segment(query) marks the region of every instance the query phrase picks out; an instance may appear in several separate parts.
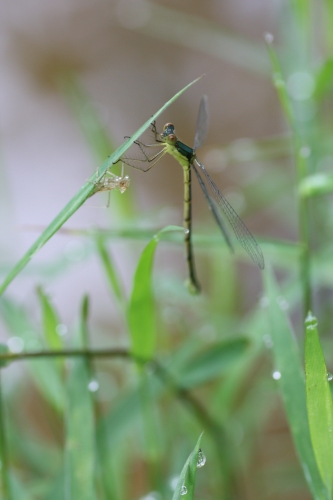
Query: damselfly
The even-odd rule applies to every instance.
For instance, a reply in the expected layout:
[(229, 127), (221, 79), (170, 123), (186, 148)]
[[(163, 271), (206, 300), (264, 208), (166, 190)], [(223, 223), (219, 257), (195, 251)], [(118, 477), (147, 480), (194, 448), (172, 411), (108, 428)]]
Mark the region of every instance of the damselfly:
[(124, 176), (124, 167), (122, 164), (122, 169), (121, 176), (118, 176), (111, 172), (107, 171), (102, 178), (102, 179), (94, 183), (94, 188), (90, 195), (90, 197), (99, 192), (108, 191), (108, 200), (107, 207), (109, 206), (110, 198), (110, 191), (118, 189), (123, 194), (130, 185), (130, 179), (128, 175)]
[[(193, 149), (177, 139), (175, 128), (171, 122), (163, 126), (163, 131), (160, 135), (157, 131), (155, 121), (150, 125), (154, 136), (155, 144), (145, 144), (140, 141), (135, 141), (143, 156), (139, 159), (127, 158), (120, 158), (124, 163), (132, 167), (137, 168), (145, 172), (149, 170), (167, 153), (171, 154), (183, 167), (184, 183), (184, 221), (186, 256), (189, 272), (189, 288), (191, 292), (196, 293), (200, 292), (200, 286), (196, 275), (192, 245), (191, 186), (191, 169), (193, 169), (213, 215), (225, 238), (228, 246), (233, 252), (233, 246), (221, 215), (223, 213), (231, 226), (239, 242), (260, 269), (264, 269), (264, 259), (261, 249), (249, 230), (220, 191), (196, 155), (196, 150), (203, 145), (208, 129), (208, 97), (204, 95), (201, 100), (199, 110)], [(161, 148), (156, 154), (149, 156), (146, 148)]]

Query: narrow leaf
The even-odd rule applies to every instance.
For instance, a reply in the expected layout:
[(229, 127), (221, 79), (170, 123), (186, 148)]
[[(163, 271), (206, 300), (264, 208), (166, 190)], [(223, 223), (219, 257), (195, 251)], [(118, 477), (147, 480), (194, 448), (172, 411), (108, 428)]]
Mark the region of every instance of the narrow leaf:
[[(43, 359), (39, 358), (38, 360), (30, 360), (26, 362), (30, 372), (34, 379), (35, 384), (43, 395), (56, 410), (61, 411), (64, 405), (64, 395), (63, 384), (57, 360)], [(28, 346), (36, 345), (35, 349), (41, 348), (41, 343), (32, 323), (25, 310), (14, 302), (7, 299), (2, 298), (0, 302), (0, 312), (3, 320), (8, 330), (12, 336), (22, 339), (24, 346)]]
[(159, 115), (182, 94), (185, 90), (198, 81), (202, 77), (199, 77), (181, 90), (166, 103), (151, 117), (128, 139), (113, 153), (109, 157), (101, 166), (96, 174), (94, 173), (91, 177), (81, 188), (78, 192), (68, 203), (42, 233), (24, 255), (12, 269), (6, 277), (0, 287), (0, 296), (17, 275), (18, 275), (31, 259), (72, 215), (77, 211), (93, 191), (95, 182), (100, 180), (107, 170), (111, 169), (114, 163), (118, 161), (127, 150), (142, 134)]
[(47, 342), (49, 347), (53, 349), (60, 349), (64, 346), (60, 336), (57, 332), (57, 328), (60, 323), (60, 321), (56, 312), (47, 295), (43, 291), (41, 287), (37, 287), (37, 292), (41, 307), (42, 311), (42, 320), (43, 330), (44, 336)]
[(152, 271), (155, 252), (156, 247), (162, 234), (172, 231), (179, 231), (184, 232), (183, 228), (176, 226), (168, 226), (157, 233), (147, 245), (142, 253), (135, 273), (132, 293), (130, 299), (127, 313), (127, 317), (132, 343), (132, 351), (135, 356), (145, 359), (150, 359), (153, 354), (155, 346), (156, 325), (155, 324), (155, 307), (152, 286)]
[(94, 422), (93, 409), (91, 395), (88, 389), (89, 377), (85, 359), (77, 359), (72, 362), (73, 365), (68, 378), (67, 385), (66, 452), (67, 463), (66, 472), (66, 499), (71, 500), (90, 500), (95, 498), (94, 485), (95, 452), (94, 431)]
[(329, 498), (332, 498), (333, 488), (333, 405), (331, 391), (329, 385), (324, 357), (318, 334), (316, 318), (309, 313), (306, 319), (305, 359), (306, 381), (307, 407), (311, 439), (315, 456), (320, 474), (329, 494)]
[[(83, 358), (72, 360), (67, 383), (66, 428), (66, 493), (65, 497), (69, 500), (90, 500), (97, 497), (94, 490), (95, 476), (95, 432), (94, 409), (92, 396), (89, 391), (90, 373), (89, 361)], [(89, 308), (89, 303), (86, 295), (82, 302), (79, 334), (76, 343), (79, 347), (88, 348), (88, 341), (87, 320)]]
[(108, 252), (104, 242), (104, 239), (100, 237), (97, 237), (96, 241), (99, 254), (102, 263), (105, 271), (105, 273), (111, 288), (118, 302), (121, 304), (123, 300), (123, 290), (121, 282), (114, 264), (110, 255)]
[(184, 466), (179, 477), (174, 494), (171, 500), (181, 500), (184, 494), (184, 488), (186, 488), (186, 500), (192, 500), (194, 497), (194, 491), (198, 458), (201, 440), (203, 433), (199, 437), (199, 438), (193, 450), (186, 461)]
[(313, 452), (307, 419), (305, 384), (298, 348), (291, 326), (284, 312), (279, 305), (281, 295), (276, 285), (273, 273), (269, 266), (265, 273), (265, 282), (266, 294), (269, 299), (269, 307), (270, 333), (273, 343), (273, 350), (275, 358), (275, 365), (281, 376), (279, 380), (279, 384), (284, 403), (286, 413), (295, 446), (307, 481), (310, 489), (315, 499), (325, 499), (323, 485), (318, 470)]

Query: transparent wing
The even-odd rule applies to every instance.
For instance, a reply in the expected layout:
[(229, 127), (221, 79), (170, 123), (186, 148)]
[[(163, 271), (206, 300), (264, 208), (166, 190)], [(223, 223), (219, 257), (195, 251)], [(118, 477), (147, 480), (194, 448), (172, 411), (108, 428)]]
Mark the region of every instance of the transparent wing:
[(208, 130), (208, 97), (204, 94), (200, 102), (199, 111), (197, 120), (195, 137), (194, 142), (194, 150), (202, 146), (206, 138)]
[(125, 164), (133, 168), (138, 169), (144, 172), (149, 170), (163, 157), (166, 152), (164, 143), (156, 140), (156, 132), (155, 123), (153, 123), (151, 127), (151, 132), (153, 132), (153, 138), (154, 142), (150, 144), (146, 144), (139, 140), (135, 141), (125, 156), (121, 157), (118, 161), (120, 161)]
[(191, 164), (194, 170), (201, 188), (204, 194), (209, 207), (212, 212), (215, 219), (217, 223), (220, 228), (223, 235), (231, 251), (234, 251), (234, 249), (229, 235), (227, 229), (221, 216), (219, 212), (219, 209), (214, 200), (210, 196), (208, 192), (207, 188), (196, 167), (194, 163)]
[(251, 233), (232, 207), (220, 191), (209, 175), (205, 168), (196, 158), (195, 161), (198, 166), (205, 177), (208, 185), (208, 189), (216, 203), (222, 210), (231, 226), (235, 234), (237, 239), (241, 245), (246, 251), (255, 263), (262, 269), (264, 268), (264, 258), (260, 247)]

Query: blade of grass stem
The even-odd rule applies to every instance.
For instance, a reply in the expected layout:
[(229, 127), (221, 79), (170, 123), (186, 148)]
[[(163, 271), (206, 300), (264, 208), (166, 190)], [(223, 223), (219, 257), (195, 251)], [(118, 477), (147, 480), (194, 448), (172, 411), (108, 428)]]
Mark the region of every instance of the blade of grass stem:
[(195, 481), (196, 475), (198, 458), (198, 454), (203, 433), (199, 437), (199, 438), (193, 450), (186, 461), (184, 466), (179, 477), (174, 494), (171, 500), (181, 500), (184, 493), (182, 493), (183, 488), (185, 487), (187, 491), (186, 496), (186, 500), (193, 500), (194, 496)]
[[(307, 158), (309, 154), (308, 148), (302, 139), (287, 90), (279, 60), (272, 46), (272, 38), (270, 34), (266, 34), (265, 38), (273, 72), (273, 81), (287, 122), (291, 128), (293, 133), (293, 144), (296, 161), (296, 165), (298, 181), (299, 186), (307, 175)], [(308, 204), (306, 199), (298, 196), (298, 214), (299, 236), (301, 246), (303, 250), (300, 257), (300, 275), (303, 286), (303, 310), (305, 316), (311, 308), (312, 299), (311, 282), (311, 257), (310, 244)]]
[(183, 93), (187, 89), (201, 78), (201, 76), (189, 84), (176, 94), (168, 101), (151, 117), (128, 139), (113, 153), (109, 157), (101, 166), (96, 174), (92, 175), (90, 179), (84, 184), (78, 192), (60, 212), (50, 224), (42, 233), (24, 255), (11, 270), (5, 278), (0, 287), (0, 296), (17, 275), (21, 272), (31, 259), (72, 215), (78, 210), (94, 189), (94, 182), (98, 181), (102, 178), (106, 171), (110, 169), (114, 163), (118, 161), (125, 152), (131, 146), (159, 115)]
[(127, 311), (127, 319), (131, 337), (132, 346), (131, 348), (134, 355), (139, 358), (150, 359), (153, 355), (155, 347), (156, 326), (155, 321), (155, 308), (152, 285), (152, 274), (153, 264), (156, 247), (163, 234), (170, 232), (178, 231), (184, 233), (184, 228), (176, 226), (168, 226), (157, 233), (146, 246), (142, 253), (135, 273), (133, 287)]
[(328, 380), (328, 375), (322, 348), (320, 343), (317, 326), (317, 319), (309, 313), (305, 322), (306, 329), (305, 350), (306, 394), (307, 394), (307, 408), (309, 425), (312, 444), (318, 467), (321, 477), (326, 487), (328, 499), (332, 499), (333, 489), (333, 407), (332, 396)]
[(310, 489), (315, 499), (324, 499), (323, 489), (323, 485), (319, 475), (311, 443), (307, 417), (305, 383), (300, 361), (300, 356), (291, 326), (282, 308), (279, 304), (284, 305), (281, 301), (281, 294), (277, 287), (273, 273), (269, 264), (265, 273), (265, 286), (266, 294), (269, 300), (268, 313), (270, 329), (270, 333), (273, 343), (273, 349), (275, 360), (275, 367), (281, 375), (279, 382), (279, 386), (283, 398), (285, 409), (293, 439), (304, 473)]

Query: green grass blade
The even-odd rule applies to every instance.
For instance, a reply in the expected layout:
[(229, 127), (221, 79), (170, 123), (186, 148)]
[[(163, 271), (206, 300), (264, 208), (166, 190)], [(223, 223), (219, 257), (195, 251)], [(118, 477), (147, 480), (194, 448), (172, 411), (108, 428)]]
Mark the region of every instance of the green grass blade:
[[(66, 428), (66, 467), (65, 471), (66, 479), (66, 499), (71, 500), (90, 500), (96, 497), (94, 485), (95, 481), (95, 469), (96, 465), (95, 448), (95, 423), (93, 399), (88, 387), (90, 380), (89, 362), (84, 358), (72, 360), (67, 382)], [(88, 341), (87, 322), (88, 310), (89, 306), (87, 297), (84, 297), (81, 309), (81, 317), (79, 333), (78, 345), (87, 348)]]
[(66, 480), (67, 494), (66, 498), (73, 500), (77, 499), (88, 500), (95, 498), (94, 487), (94, 449), (95, 445), (94, 438), (94, 422), (93, 409), (91, 395), (88, 390), (89, 378), (86, 362), (84, 359), (75, 359), (67, 381), (67, 401), (66, 424)]
[(94, 153), (97, 161), (101, 161), (115, 149), (111, 140), (106, 126), (104, 126), (96, 110), (91, 98), (82, 85), (76, 75), (69, 71), (61, 71), (56, 76), (56, 82), (58, 87), (67, 100), (79, 124), (86, 142)]
[(43, 333), (48, 345), (52, 349), (63, 349), (63, 344), (62, 340), (60, 336), (57, 332), (57, 326), (61, 323), (56, 312), (48, 297), (43, 291), (41, 287), (37, 287), (37, 293), (42, 311), (42, 317)]
[(277, 93), (283, 112), (288, 123), (294, 132), (295, 136), (298, 136), (298, 131), (294, 114), (294, 112), (287, 90), (286, 84), (278, 57), (273, 47), (273, 40), (271, 35), (268, 32), (265, 36), (266, 44), (270, 60), (273, 73), (272, 76), (273, 83), (276, 89)]
[(168, 101), (151, 117), (105, 161), (101, 166), (96, 174), (92, 175), (90, 179), (82, 186), (78, 192), (61, 211), (37, 239), (25, 254), (12, 269), (6, 277), (0, 287), (0, 296), (17, 275), (21, 272), (31, 259), (63, 225), (81, 206), (90, 195), (94, 188), (94, 182), (100, 180), (107, 170), (111, 168), (114, 162), (118, 161), (125, 152), (142, 134), (157, 117), (182, 94), (185, 90), (198, 81), (200, 77), (189, 84), (176, 94)]
[(269, 308), (270, 332), (273, 343), (276, 370), (280, 372), (281, 376), (279, 384), (283, 399), (286, 413), (297, 452), (307, 481), (314, 498), (317, 500), (326, 498), (323, 493), (324, 489), (318, 470), (313, 452), (307, 419), (305, 383), (298, 348), (291, 326), (283, 311), (278, 304), (280, 293), (276, 285), (273, 273), (269, 265), (265, 273), (265, 284), (266, 294), (269, 299)]
[(193, 450), (186, 461), (184, 466), (179, 477), (174, 494), (171, 500), (180, 500), (184, 498), (182, 492), (183, 487), (186, 487), (187, 491), (186, 496), (186, 500), (192, 500), (194, 497), (194, 491), (196, 474), (198, 458), (198, 454), (199, 450), (202, 436), (203, 432), (199, 437), (199, 438)]
[(311, 439), (315, 456), (320, 474), (328, 492), (328, 498), (332, 499), (333, 489), (333, 407), (332, 396), (327, 377), (327, 371), (324, 357), (318, 334), (317, 325), (317, 320), (310, 312), (306, 318), (305, 361), (307, 405), (308, 417)]
[[(62, 411), (64, 404), (64, 396), (63, 383), (59, 369), (58, 360), (41, 359), (27, 361), (27, 365), (36, 385), (46, 400), (58, 411)], [(37, 345), (37, 349), (41, 347), (41, 343), (33, 325), (24, 309), (8, 299), (2, 298), (0, 302), (0, 312), (4, 323), (8, 330), (13, 336), (18, 337), (23, 340), (25, 346)]]
[(146, 246), (142, 253), (135, 273), (133, 287), (127, 311), (127, 317), (132, 343), (132, 351), (135, 356), (145, 359), (150, 359), (153, 355), (155, 347), (155, 336), (156, 332), (155, 317), (155, 307), (152, 286), (152, 275), (153, 263), (156, 247), (163, 233), (178, 231), (184, 232), (183, 228), (176, 226), (168, 226), (157, 233)]
[(96, 244), (100, 259), (102, 263), (105, 273), (107, 279), (110, 285), (112, 291), (119, 304), (122, 304), (124, 300), (124, 294), (122, 284), (113, 261), (110, 255), (107, 250), (104, 238), (100, 237), (96, 237)]

